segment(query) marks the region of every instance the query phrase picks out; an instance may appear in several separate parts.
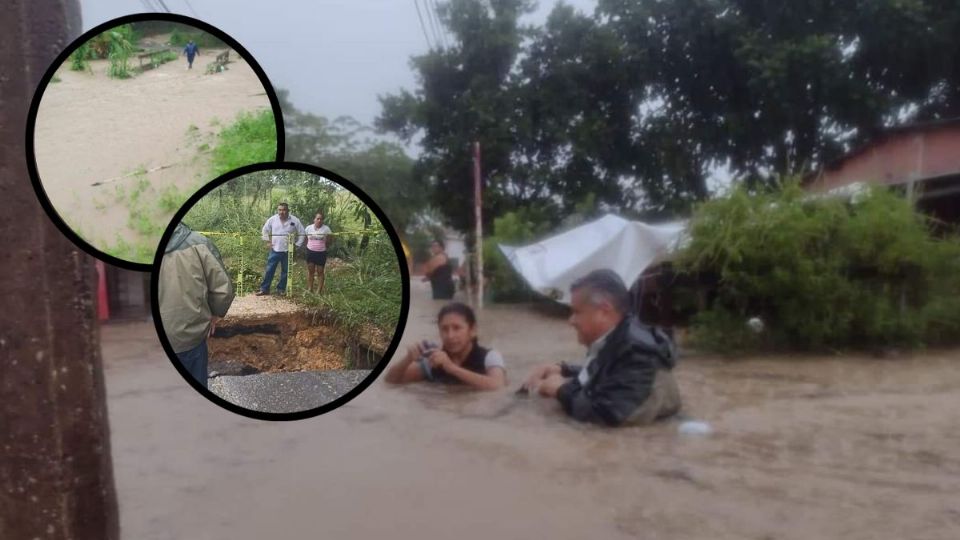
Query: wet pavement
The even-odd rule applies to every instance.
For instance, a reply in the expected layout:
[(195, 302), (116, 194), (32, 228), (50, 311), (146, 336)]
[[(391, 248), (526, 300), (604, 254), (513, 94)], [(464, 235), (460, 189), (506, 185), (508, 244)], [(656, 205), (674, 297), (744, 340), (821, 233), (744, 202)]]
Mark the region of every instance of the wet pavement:
[(283, 413), (303, 411), (314, 409), (338, 398), (351, 390), (371, 373), (369, 370), (345, 370), (341, 371), (266, 373), (239, 376), (225, 375), (211, 378), (209, 382), (209, 389), (222, 398), (243, 408), (256, 411), (276, 413)]

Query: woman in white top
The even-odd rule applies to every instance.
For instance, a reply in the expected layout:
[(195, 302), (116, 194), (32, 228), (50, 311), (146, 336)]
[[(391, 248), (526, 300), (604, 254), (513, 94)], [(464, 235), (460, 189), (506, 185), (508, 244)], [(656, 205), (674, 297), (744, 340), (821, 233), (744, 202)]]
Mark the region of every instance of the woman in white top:
[(406, 355), (392, 364), (385, 377), (386, 382), (396, 384), (424, 381), (452, 384), (462, 384), (478, 390), (496, 390), (504, 387), (507, 383), (504, 359), (498, 351), (480, 346), (477, 339), (477, 321), (474, 311), (465, 304), (456, 302), (445, 305), (440, 311), (437, 317), (441, 343), (437, 344), (425, 340), (409, 348)]
[(316, 273), (318, 284), (317, 293), (322, 293), (325, 277), (325, 265), (327, 257), (327, 246), (333, 242), (332, 230), (323, 223), (324, 217), (323, 212), (318, 212), (315, 216), (313, 223), (305, 228), (305, 232), (307, 239), (307, 249), (306, 256), (308, 271), (308, 290), (313, 292), (314, 278)]

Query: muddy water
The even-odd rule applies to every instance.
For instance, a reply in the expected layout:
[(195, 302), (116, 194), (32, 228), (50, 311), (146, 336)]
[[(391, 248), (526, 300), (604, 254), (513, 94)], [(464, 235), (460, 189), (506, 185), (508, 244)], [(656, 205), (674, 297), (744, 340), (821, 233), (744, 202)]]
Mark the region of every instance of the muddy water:
[[(958, 351), (938, 351), (902, 358), (759, 358), (734, 361), (702, 357), (684, 358), (677, 371), (687, 414), (710, 422), (715, 432), (703, 438), (678, 435), (676, 421), (645, 428), (610, 430), (577, 425), (564, 419), (554, 402), (516, 399), (508, 391), (484, 394), (457, 392), (426, 385), (396, 389), (378, 382), (352, 402), (331, 414), (301, 422), (272, 424), (237, 417), (214, 406), (188, 388), (163, 357), (149, 327), (116, 327), (104, 330), (105, 356), (122, 524), (125, 538), (238, 538), (331, 536), (413, 538), (660, 538), (957, 538), (960, 530), (960, 436)], [(493, 307), (482, 314), (482, 340), (506, 355), (513, 388), (526, 368), (538, 361), (575, 358), (583, 353), (562, 320), (522, 306)], [(432, 335), (435, 305), (417, 282), (404, 345)]]
[[(168, 185), (185, 191), (184, 200), (199, 186), (213, 179), (207, 176), (209, 156), (200, 151), (200, 145), (214, 143), (213, 136), (221, 127), (233, 121), (239, 111), (270, 107), (264, 88), (249, 65), (232, 52), (228, 71), (213, 75), (204, 75), (204, 68), (221, 50), (205, 50), (194, 63), (194, 69), (187, 71), (185, 58), (181, 58), (126, 80), (109, 79), (105, 73), (109, 61), (103, 60), (90, 62), (94, 74), (71, 71), (66, 64), (56, 72), (61, 82), (48, 84), (40, 104), (35, 127), (35, 150), (37, 167), (45, 190), (53, 205), (70, 225), (98, 247), (105, 248), (120, 238), (131, 243), (139, 238), (128, 226), (129, 208), (117, 196), (117, 187), (131, 193), (137, 180), (134, 176), (113, 180), (142, 168), (151, 171), (144, 176), (159, 193)], [(105, 181), (110, 182), (97, 187), (90, 184)], [(189, 126), (196, 126), (197, 130), (188, 133)], [(220, 127), (211, 124), (217, 119)]]

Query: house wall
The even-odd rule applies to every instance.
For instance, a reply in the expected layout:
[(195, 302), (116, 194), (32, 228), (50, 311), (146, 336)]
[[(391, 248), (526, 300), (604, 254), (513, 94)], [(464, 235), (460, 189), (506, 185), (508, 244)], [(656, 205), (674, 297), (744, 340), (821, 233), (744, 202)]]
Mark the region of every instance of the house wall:
[(821, 192), (860, 181), (887, 184), (900, 184), (906, 181), (960, 174), (960, 125), (953, 125), (888, 135), (858, 153), (843, 160), (836, 168), (824, 171), (808, 185), (810, 191)]

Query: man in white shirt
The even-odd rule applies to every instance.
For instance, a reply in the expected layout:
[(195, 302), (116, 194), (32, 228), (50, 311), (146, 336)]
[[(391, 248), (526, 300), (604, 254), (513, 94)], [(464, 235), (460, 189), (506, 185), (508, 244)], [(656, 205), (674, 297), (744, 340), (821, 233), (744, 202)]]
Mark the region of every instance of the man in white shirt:
[(291, 234), (296, 236), (295, 244), (298, 248), (304, 241), (305, 230), (300, 221), (289, 213), (288, 203), (280, 202), (277, 208), (277, 214), (270, 217), (265, 223), (262, 229), (262, 238), (270, 250), (268, 256), (265, 274), (259, 290), (255, 295), (260, 296), (270, 294), (270, 287), (278, 264), (281, 264), (281, 272), (277, 288), (277, 294), (283, 295), (286, 289), (288, 269), (288, 238)]

